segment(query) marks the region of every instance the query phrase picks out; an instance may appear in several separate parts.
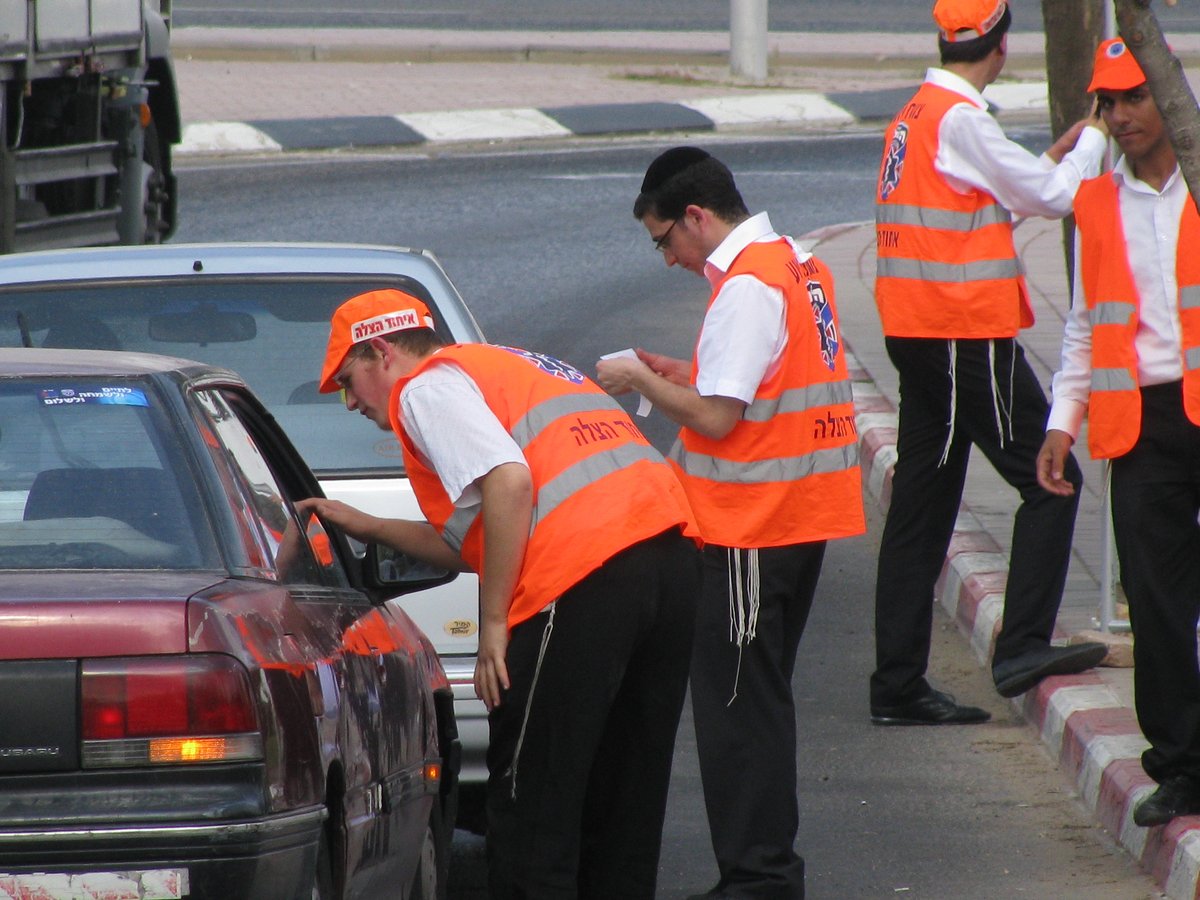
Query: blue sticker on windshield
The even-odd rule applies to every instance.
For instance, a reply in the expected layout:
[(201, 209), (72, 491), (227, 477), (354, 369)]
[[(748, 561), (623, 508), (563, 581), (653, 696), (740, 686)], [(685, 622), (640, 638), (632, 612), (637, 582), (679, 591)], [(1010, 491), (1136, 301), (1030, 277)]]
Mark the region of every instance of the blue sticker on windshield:
[(143, 390), (129, 387), (101, 387), (99, 388), (77, 389), (66, 388), (60, 389), (46, 389), (38, 392), (40, 402), (45, 406), (81, 405), (86, 404), (115, 405), (148, 407), (149, 403)]

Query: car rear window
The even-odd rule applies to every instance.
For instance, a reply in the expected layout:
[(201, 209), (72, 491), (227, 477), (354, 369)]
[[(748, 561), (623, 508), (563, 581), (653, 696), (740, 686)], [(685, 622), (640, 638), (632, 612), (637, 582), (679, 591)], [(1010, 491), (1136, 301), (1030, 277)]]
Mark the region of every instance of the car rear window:
[(347, 414), (338, 394), (320, 394), (317, 389), (332, 312), (345, 299), (368, 290), (398, 287), (424, 299), (431, 307), (440, 332), (449, 338), (444, 321), (422, 285), (406, 278), (243, 278), (207, 276), (203, 279), (139, 279), (135, 281), (0, 293), (0, 343), (9, 346), (115, 349), (163, 354), (221, 366), (239, 373), (280, 423), (312, 469), (322, 476), (363, 473), (375, 476), (402, 473), (401, 451), (395, 437)]
[(220, 564), (190, 470), (183, 466), (178, 437), (171, 432), (151, 385), (140, 379), (6, 379), (0, 379), (0, 569), (163, 569), (214, 567)]

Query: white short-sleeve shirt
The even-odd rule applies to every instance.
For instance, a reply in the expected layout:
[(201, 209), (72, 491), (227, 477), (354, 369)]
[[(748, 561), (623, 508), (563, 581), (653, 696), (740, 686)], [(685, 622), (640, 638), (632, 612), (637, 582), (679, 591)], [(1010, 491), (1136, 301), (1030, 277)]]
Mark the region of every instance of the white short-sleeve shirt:
[(528, 465), (522, 451), (486, 403), (475, 381), (460, 367), (452, 362), (430, 367), (413, 378), (403, 389), (400, 396), (401, 415), (405, 430), (422, 458), (439, 477), (446, 491), (457, 507), (467, 508), (481, 504), (481, 497), (476, 481), (498, 466), (512, 462)]

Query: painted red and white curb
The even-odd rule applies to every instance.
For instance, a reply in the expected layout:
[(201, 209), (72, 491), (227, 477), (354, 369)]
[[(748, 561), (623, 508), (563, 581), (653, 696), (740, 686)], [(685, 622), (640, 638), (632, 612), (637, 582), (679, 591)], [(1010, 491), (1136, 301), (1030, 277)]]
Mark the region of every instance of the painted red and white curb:
[[(391, 117), (408, 131), (405, 137), (379, 127), (378, 116), (349, 117), (337, 123), (338, 141), (330, 142), (330, 119), (321, 117), (289, 120), (285, 138), (261, 121), (208, 121), (187, 123), (175, 154), (271, 154), (292, 150), (331, 149), (336, 145), (364, 148), (410, 145), (567, 138), (578, 132), (571, 123), (593, 111), (598, 118), (578, 133), (586, 135), (708, 131), (720, 132), (751, 127), (844, 127), (862, 121), (848, 95), (842, 94), (837, 101), (822, 92), (739, 93), (700, 99), (644, 103), (579, 105), (566, 123), (560, 120), (563, 109), (514, 108), (392, 113)], [(997, 114), (1039, 112), (1049, 108), (1045, 82), (991, 86), (984, 92)]]
[[(1047, 678), (1036, 688), (1012, 702), (1077, 789), (1079, 797), (1096, 819), (1151, 875), (1170, 900), (1200, 900), (1200, 816), (1182, 817), (1162, 827), (1146, 829), (1132, 823), (1132, 809), (1155, 785), (1141, 768), (1140, 755), (1148, 745), (1139, 729), (1134, 710), (1095, 673)], [(988, 666), (1002, 613), (1008, 561), (1000, 546), (964, 505), (961, 509), (937, 589), (936, 599), (963, 631), (980, 663)], [(854, 395), (864, 485), (881, 510), (886, 510), (890, 501), (892, 475), (896, 458), (896, 413), (891, 403), (876, 387), (852, 353), (848, 352)]]

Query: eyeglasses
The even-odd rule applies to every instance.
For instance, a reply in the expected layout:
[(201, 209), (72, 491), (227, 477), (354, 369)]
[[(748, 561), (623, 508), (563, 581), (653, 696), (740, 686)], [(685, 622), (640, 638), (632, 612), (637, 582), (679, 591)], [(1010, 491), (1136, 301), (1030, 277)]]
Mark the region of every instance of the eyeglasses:
[(655, 239), (654, 244), (655, 250), (661, 253), (665, 253), (667, 249), (667, 244), (672, 231), (679, 220), (677, 219), (672, 221), (670, 226), (659, 238)]
[(352, 375), (351, 370), (354, 364), (363, 358), (355, 356), (348, 359), (340, 371), (333, 376), (332, 380), (339, 387), (342, 400), (345, 404), (347, 391), (353, 391), (352, 382)]

